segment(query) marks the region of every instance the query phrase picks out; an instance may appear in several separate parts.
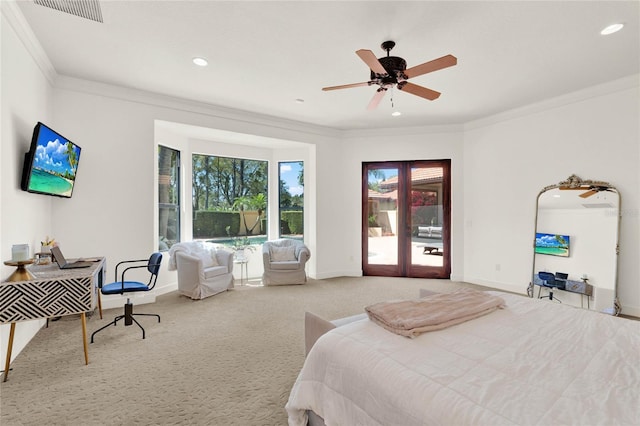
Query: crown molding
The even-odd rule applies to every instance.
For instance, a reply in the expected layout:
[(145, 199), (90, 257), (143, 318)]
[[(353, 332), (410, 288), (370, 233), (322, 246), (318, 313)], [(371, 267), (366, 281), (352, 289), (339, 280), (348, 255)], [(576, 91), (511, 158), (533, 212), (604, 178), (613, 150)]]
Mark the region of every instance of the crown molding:
[(11, 26), (16, 34), (36, 63), (45, 77), (51, 85), (55, 84), (57, 77), (57, 73), (53, 65), (32, 30), (18, 6), (16, 0), (1, 0), (0, 5), (2, 15)]
[(424, 126), (402, 127), (382, 128), (368, 129), (363, 129), (343, 130), (342, 134), (345, 139), (361, 138), (368, 137), (390, 137), (407, 136), (443, 133), (445, 134), (454, 133), (462, 133), (464, 129), (463, 124), (452, 124), (448, 125), (438, 125)]
[(633, 74), (622, 78), (562, 95), (532, 104), (510, 110), (495, 114), (491, 116), (468, 122), (464, 124), (464, 131), (476, 129), (493, 125), (502, 122), (550, 110), (589, 99), (604, 96), (615, 92), (627, 90), (640, 87), (640, 74)]
[(340, 137), (341, 131), (336, 129), (285, 119), (273, 116), (229, 108), (207, 103), (185, 99), (127, 87), (61, 75), (57, 76), (55, 88), (89, 94), (152, 106), (186, 112), (243, 123), (249, 125), (260, 125), (285, 131), (294, 132), (300, 135), (311, 135), (330, 138)]

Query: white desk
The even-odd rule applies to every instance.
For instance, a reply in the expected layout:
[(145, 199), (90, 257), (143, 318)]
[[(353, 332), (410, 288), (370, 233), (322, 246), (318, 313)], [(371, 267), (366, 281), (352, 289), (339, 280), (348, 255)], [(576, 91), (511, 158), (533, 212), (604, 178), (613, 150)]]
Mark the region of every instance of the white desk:
[(540, 298), (541, 291), (543, 287), (551, 289), (556, 290), (564, 291), (572, 293), (580, 294), (581, 300), (581, 307), (584, 308), (583, 299), (586, 295), (587, 299), (587, 309), (590, 309), (590, 299), (593, 294), (593, 286), (589, 284), (585, 281), (565, 280), (564, 283), (564, 287), (557, 285), (550, 286), (542, 283), (544, 282), (536, 275), (533, 281), (533, 285), (539, 286), (538, 298)]
[(104, 258), (99, 258), (94, 264), (88, 268), (61, 270), (54, 262), (48, 265), (34, 265), (28, 269), (36, 278), (32, 280), (0, 283), (0, 324), (11, 324), (3, 381), (7, 380), (10, 364), (12, 348), (16, 322), (57, 317), (75, 314), (80, 314), (81, 318), (85, 364), (88, 364), (88, 348), (86, 334), (86, 312), (93, 311), (98, 300), (97, 295), (98, 287), (104, 282), (106, 275), (106, 262)]

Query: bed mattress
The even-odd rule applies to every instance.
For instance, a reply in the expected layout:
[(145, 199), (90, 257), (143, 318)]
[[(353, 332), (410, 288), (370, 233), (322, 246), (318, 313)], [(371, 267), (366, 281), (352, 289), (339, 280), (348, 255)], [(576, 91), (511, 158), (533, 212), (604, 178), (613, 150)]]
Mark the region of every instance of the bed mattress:
[(412, 339), (394, 334), (365, 319), (336, 328), (321, 336), (311, 350), (290, 394), (286, 407), (290, 425), (306, 425), (308, 409), (324, 418), (327, 425), (497, 425), (504, 424), (547, 425), (640, 424), (640, 322), (619, 318), (538, 299), (491, 291), (506, 300), (506, 307), (485, 316), (442, 330), (426, 333)]

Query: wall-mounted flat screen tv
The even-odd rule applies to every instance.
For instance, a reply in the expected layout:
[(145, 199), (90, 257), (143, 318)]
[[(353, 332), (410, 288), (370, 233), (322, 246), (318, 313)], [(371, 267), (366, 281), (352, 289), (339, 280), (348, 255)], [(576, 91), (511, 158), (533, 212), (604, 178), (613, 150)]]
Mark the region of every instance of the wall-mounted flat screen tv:
[(25, 156), (21, 186), (22, 190), (30, 192), (69, 198), (72, 196), (80, 156), (81, 148), (63, 136), (42, 123), (38, 122), (34, 129), (30, 150)]
[(536, 233), (535, 246), (535, 253), (567, 257), (569, 256), (570, 248), (570, 237), (567, 235), (544, 233)]

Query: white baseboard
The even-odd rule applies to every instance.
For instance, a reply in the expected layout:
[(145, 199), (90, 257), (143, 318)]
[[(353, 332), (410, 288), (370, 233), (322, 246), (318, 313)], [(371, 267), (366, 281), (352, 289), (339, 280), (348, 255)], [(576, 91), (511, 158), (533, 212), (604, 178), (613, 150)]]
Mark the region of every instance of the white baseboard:
[(313, 276), (309, 273), (309, 278), (321, 280), (322, 279), (326, 279), (344, 277), (359, 277), (363, 276), (361, 269), (355, 269), (353, 270), (334, 271), (328, 272), (324, 272), (320, 274)]
[(511, 283), (504, 283), (486, 280), (474, 278), (468, 278), (460, 280), (469, 283), (493, 288), (497, 290), (505, 291), (520, 294), (526, 295), (527, 288), (528, 284), (524, 284), (520, 285)]
[(627, 315), (632, 316), (638, 318), (640, 318), (640, 308), (636, 307), (628, 306), (623, 304), (621, 307), (622, 311), (621, 312), (623, 315)]

